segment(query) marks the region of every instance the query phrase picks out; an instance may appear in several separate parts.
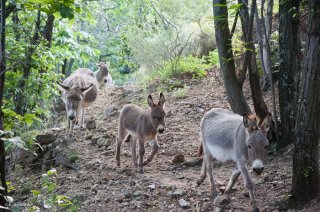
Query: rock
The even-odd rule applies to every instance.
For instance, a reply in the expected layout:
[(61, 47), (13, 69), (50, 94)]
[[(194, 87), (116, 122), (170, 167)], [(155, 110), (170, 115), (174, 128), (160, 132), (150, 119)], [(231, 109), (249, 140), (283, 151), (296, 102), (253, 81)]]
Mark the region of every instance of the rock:
[(125, 198), (124, 194), (121, 194), (117, 196), (116, 199), (117, 202), (122, 203)]
[(96, 121), (93, 119), (91, 119), (87, 121), (86, 124), (86, 128), (90, 130), (93, 129), (97, 128), (96, 127)]
[(170, 191), (170, 196), (173, 197), (178, 197), (184, 195), (184, 191), (178, 189), (173, 192), (171, 193)]
[(144, 193), (140, 191), (135, 191), (133, 194), (134, 197), (137, 197), (142, 195)]
[(156, 189), (155, 188), (155, 184), (150, 184), (152, 185), (146, 186), (152, 190)]
[(41, 145), (47, 145), (53, 142), (57, 139), (57, 136), (51, 133), (46, 133), (48, 134), (40, 134), (36, 136), (36, 142), (40, 144)]
[(217, 205), (225, 205), (229, 204), (231, 200), (230, 199), (228, 196), (224, 195), (218, 195), (214, 200), (214, 204)]
[(183, 154), (179, 154), (177, 155), (176, 155), (172, 161), (173, 164), (176, 164), (181, 163), (185, 161), (184, 156)]
[(132, 191), (128, 190), (127, 189), (124, 193), (124, 197), (127, 198), (131, 198), (132, 196)]
[(107, 139), (106, 138), (102, 138), (102, 137), (98, 139), (97, 142), (98, 147), (106, 146), (107, 144)]
[(183, 208), (189, 207), (189, 204), (186, 200), (182, 199), (178, 199), (180, 200), (178, 201), (180, 206)]
[(92, 138), (93, 136), (93, 134), (88, 134), (85, 136), (85, 140), (88, 140)]

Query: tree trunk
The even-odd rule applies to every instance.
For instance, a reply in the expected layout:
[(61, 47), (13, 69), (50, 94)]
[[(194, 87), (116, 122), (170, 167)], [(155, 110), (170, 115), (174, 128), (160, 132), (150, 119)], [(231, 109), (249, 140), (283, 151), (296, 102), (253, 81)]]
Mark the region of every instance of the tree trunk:
[(54, 24), (54, 20), (55, 18), (53, 14), (48, 14), (47, 21), (46, 19), (46, 24), (44, 29), (43, 36), (48, 42), (47, 47), (51, 47), (52, 40), (52, 36)]
[(70, 76), (74, 61), (74, 58), (71, 58), (68, 66), (67, 72), (65, 77), (66, 77)]
[[(224, 82), (224, 86), (226, 90), (228, 96), (228, 100), (233, 111), (234, 112), (242, 115), (244, 112), (249, 113), (250, 109), (245, 99), (243, 92), (239, 83), (236, 76), (235, 67), (230, 36), (230, 32), (228, 24), (228, 13), (227, 9), (226, 0), (213, 0), (213, 12), (215, 19), (214, 18), (215, 32), (218, 49), (220, 65), (223, 73)], [(220, 6), (224, 4), (226, 6)]]
[(61, 73), (64, 75), (66, 75), (67, 62), (68, 62), (67, 58), (65, 58), (63, 62), (62, 69), (61, 68)]
[(320, 0), (309, 0), (308, 34), (306, 51), (302, 66), (302, 71), (300, 75), (299, 96), (295, 134), (294, 144), (293, 167), (292, 192), (294, 203), (303, 205), (303, 204), (319, 195), (320, 189), (319, 155), (320, 122), (320, 69), (320, 4)]
[(297, 88), (299, 75), (300, 61), (300, 44), (298, 31), (299, 29), (299, 8), (300, 2), (295, 0), (281, 0), (279, 6), (279, 38), (280, 60), (279, 83), (278, 82), (279, 97), (279, 101), (282, 138), (279, 143), (279, 147), (282, 147), (294, 141), (295, 112), (295, 107), (297, 100)]
[[(5, 74), (6, 69), (5, 64), (5, 24), (5, 0), (1, 0), (1, 25), (0, 54), (0, 130), (3, 130), (3, 121), (2, 102), (4, 90)], [(0, 185), (5, 189), (3, 190), (0, 189), (0, 205), (2, 206), (6, 206), (6, 200), (3, 196), (7, 196), (7, 189), (5, 173), (5, 152), (4, 141), (0, 139), (0, 177), (1, 183)]]
[[(239, 9), (241, 23), (243, 35), (243, 41), (245, 41), (246, 42), (248, 34), (247, 36), (247, 34), (249, 30), (248, 28), (249, 26), (249, 17), (248, 4), (248, 0), (238, 0), (238, 4), (241, 4), (240, 11)], [(239, 82), (242, 89), (245, 80), (249, 63), (249, 54), (245, 54), (244, 59), (243, 66), (242, 70), (239, 70), (238, 79)]]
[(266, 32), (268, 43), (270, 40), (270, 39), (272, 31), (272, 22), (273, 10), (274, 0), (268, 0), (267, 10), (266, 14), (265, 23)]

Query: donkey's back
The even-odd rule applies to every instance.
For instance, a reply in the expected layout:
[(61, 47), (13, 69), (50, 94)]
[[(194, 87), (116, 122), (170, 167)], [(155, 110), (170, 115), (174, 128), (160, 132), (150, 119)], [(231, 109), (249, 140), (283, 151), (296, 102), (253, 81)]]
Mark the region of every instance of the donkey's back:
[(211, 153), (213, 157), (223, 162), (229, 160), (235, 160), (235, 150), (236, 140), (241, 139), (245, 139), (245, 135), (244, 128), (242, 124), (243, 118), (239, 115), (233, 113), (224, 109), (218, 108), (214, 108), (205, 114), (201, 122), (200, 128), (201, 132), (201, 136), (203, 141), (204, 148)]

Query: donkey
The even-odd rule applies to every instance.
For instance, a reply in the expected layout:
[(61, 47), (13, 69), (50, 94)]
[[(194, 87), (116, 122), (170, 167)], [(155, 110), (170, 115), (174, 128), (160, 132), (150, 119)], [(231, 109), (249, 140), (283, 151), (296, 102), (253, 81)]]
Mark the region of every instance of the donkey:
[[(120, 166), (120, 152), (123, 141), (129, 142), (128, 141), (132, 140), (132, 157), (134, 165), (138, 169), (139, 173), (143, 173), (143, 165), (146, 165), (151, 162), (159, 147), (156, 136), (157, 136), (157, 133), (163, 133), (165, 129), (165, 118), (164, 120), (166, 114), (163, 108), (165, 100), (164, 94), (160, 93), (160, 98), (158, 104), (154, 103), (150, 94), (147, 99), (149, 107), (148, 109), (144, 109), (134, 104), (128, 104), (123, 107), (119, 119), (119, 129), (118, 134), (116, 156), (117, 166)], [(147, 160), (143, 162), (143, 158), (145, 151), (144, 145), (149, 142), (152, 143), (152, 150), (150, 155)], [(139, 145), (139, 163), (138, 163), (136, 151), (136, 146), (137, 140)]]
[(62, 99), (65, 104), (68, 118), (68, 126), (67, 131), (73, 133), (75, 124), (78, 120), (79, 113), (81, 110), (81, 118), (80, 127), (83, 127), (84, 122), (84, 118), (85, 108), (89, 106), (96, 100), (98, 93), (98, 83), (93, 72), (90, 69), (80, 68), (67, 78), (62, 82), (64, 83), (56, 82), (60, 85), (62, 92)]
[(208, 174), (211, 186), (211, 193), (214, 197), (217, 192), (212, 172), (212, 162), (213, 158), (223, 162), (230, 160), (236, 161), (237, 169), (232, 173), (231, 178), (224, 192), (227, 196), (240, 174), (242, 174), (245, 185), (249, 191), (251, 205), (254, 211), (259, 210), (256, 206), (256, 203), (253, 191), (254, 185), (249, 175), (247, 167), (247, 163), (251, 163), (253, 172), (260, 175), (264, 169), (264, 162), (266, 161), (268, 142), (266, 136), (271, 120), (271, 114), (268, 114), (264, 119), (257, 122), (256, 116), (252, 114), (248, 115), (244, 113), (243, 117), (226, 110), (215, 108), (206, 113), (202, 119), (200, 127), (201, 142), (200, 150), (200, 154), (204, 153), (203, 161), (202, 165), (200, 178), (197, 182), (198, 186), (202, 184)]
[[(111, 78), (111, 76), (109, 72), (109, 67), (108, 63), (102, 62), (101, 62), (96, 65), (99, 67), (99, 71), (95, 72), (95, 77), (99, 84), (99, 87), (103, 87), (104, 85), (108, 83), (108, 78), (109, 74)], [(112, 77), (111, 80), (112, 82)]]

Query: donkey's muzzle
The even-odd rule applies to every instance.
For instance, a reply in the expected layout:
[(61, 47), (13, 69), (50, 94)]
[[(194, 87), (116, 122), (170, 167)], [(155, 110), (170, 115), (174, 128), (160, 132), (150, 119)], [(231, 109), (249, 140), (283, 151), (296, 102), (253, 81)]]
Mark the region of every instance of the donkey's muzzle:
[(157, 128), (157, 132), (159, 133), (163, 133), (164, 131), (164, 126), (163, 125), (159, 125)]
[(104, 79), (104, 83), (107, 83), (109, 81), (106, 79)]
[(253, 167), (253, 171), (258, 175), (260, 175), (264, 169), (264, 167), (258, 167), (260, 168)]
[(71, 115), (67, 117), (71, 120), (71, 121), (75, 119), (75, 116)]

